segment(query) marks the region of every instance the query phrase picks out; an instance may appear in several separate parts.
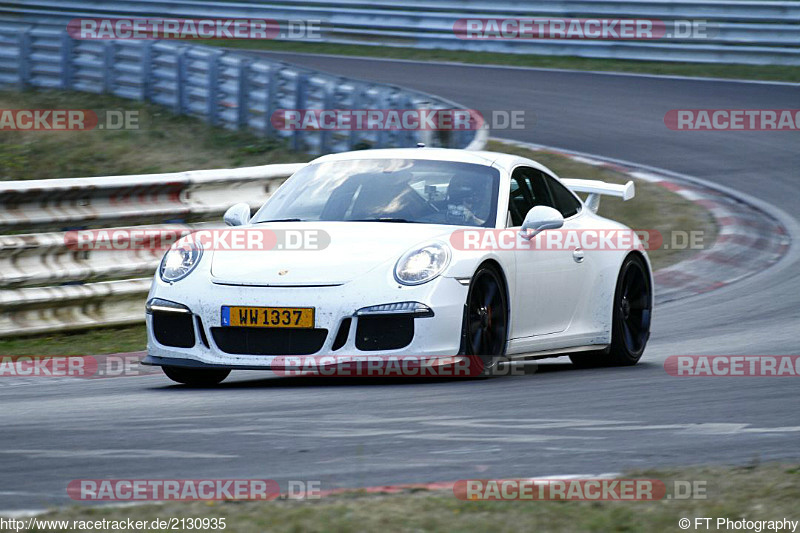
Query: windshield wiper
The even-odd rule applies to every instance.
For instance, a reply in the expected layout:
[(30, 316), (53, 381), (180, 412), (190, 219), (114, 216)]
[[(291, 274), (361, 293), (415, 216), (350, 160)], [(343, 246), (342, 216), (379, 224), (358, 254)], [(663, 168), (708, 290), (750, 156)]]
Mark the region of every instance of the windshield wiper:
[(298, 218), (285, 218), (283, 219), (278, 219), (264, 220), (256, 222), (253, 223), (255, 224), (265, 223), (276, 222), (301, 222), (305, 220)]
[(378, 218), (356, 219), (351, 219), (346, 221), (365, 222), (381, 222), (404, 223), (416, 223), (416, 222), (401, 218), (387, 217), (376, 217)]

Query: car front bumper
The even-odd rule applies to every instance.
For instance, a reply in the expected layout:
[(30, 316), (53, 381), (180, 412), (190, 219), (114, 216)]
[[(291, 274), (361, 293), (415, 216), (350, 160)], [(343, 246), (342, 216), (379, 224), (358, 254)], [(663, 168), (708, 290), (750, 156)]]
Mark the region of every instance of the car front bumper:
[[(370, 276), (337, 286), (297, 287), (225, 285), (191, 277), (171, 285), (155, 279), (148, 302), (156, 299), (174, 303), (191, 317), (193, 345), (189, 347), (170, 346), (158, 341), (154, 332), (154, 314), (147, 312), (148, 355), (142, 363), (151, 365), (243, 369), (273, 369), (292, 355), (381, 358), (388, 356), (414, 356), (424, 358), (436, 358), (456, 355), (460, 350), (463, 314), (468, 287), (454, 278), (441, 277), (419, 286), (403, 286), (396, 283), (376, 283)], [(219, 341), (223, 329), (237, 329), (222, 326), (222, 306), (283, 307), (313, 307), (315, 311), (315, 330), (326, 330), (319, 350), (294, 354), (284, 351), (275, 354), (265, 353), (262, 345), (258, 353), (242, 353), (241, 348), (232, 353), (230, 347), (222, 348)], [(360, 350), (357, 346), (356, 337), (362, 317), (356, 311), (369, 307), (400, 302), (415, 302), (425, 305), (433, 311), (432, 316), (413, 317), (413, 336), (406, 346), (396, 349)], [(336, 338), (344, 320), (350, 318), (350, 326), (345, 341)], [(291, 335), (303, 335), (304, 330), (297, 329)], [(246, 328), (250, 330), (263, 330), (271, 328)], [(227, 331), (228, 338), (236, 333)]]

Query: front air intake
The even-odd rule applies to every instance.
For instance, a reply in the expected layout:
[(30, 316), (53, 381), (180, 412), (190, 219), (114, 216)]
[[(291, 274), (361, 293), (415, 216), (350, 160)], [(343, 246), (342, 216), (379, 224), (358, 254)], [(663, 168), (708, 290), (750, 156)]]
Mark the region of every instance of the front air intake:
[(410, 315), (396, 315), (366, 315), (357, 317), (356, 340), (356, 348), (361, 351), (370, 351), (391, 350), (403, 348), (409, 345), (413, 339), (414, 333), (414, 317)]
[(232, 327), (211, 327), (211, 333), (214, 341), (218, 348), (226, 353), (238, 355), (309, 355), (318, 352), (322, 347), (327, 337), (328, 329), (266, 328)]
[(191, 313), (183, 313), (164, 311), (152, 311), (152, 324), (154, 336), (157, 342), (164, 346), (183, 348), (189, 348), (194, 347), (195, 343), (194, 318)]

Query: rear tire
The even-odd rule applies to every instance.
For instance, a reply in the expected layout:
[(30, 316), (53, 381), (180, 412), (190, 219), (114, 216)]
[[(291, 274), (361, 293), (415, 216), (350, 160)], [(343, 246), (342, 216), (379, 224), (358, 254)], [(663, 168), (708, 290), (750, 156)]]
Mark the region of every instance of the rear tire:
[(213, 386), (219, 384), (229, 375), (231, 371), (227, 369), (215, 369), (191, 368), (168, 366), (161, 366), (165, 375), (175, 382), (195, 387), (202, 387)]
[(615, 291), (612, 324), (612, 341), (609, 347), (603, 350), (569, 355), (574, 366), (583, 367), (606, 366), (627, 366), (634, 365), (640, 360), (649, 338), (652, 309), (652, 290), (650, 277), (646, 265), (641, 257), (635, 254), (627, 256), (620, 270)]

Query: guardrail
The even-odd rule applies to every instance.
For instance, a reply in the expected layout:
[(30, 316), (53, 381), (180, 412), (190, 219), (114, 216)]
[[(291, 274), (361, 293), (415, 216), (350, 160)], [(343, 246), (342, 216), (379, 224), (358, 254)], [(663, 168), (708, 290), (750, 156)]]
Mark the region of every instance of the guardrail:
[(295, 151), (317, 154), (373, 147), (410, 147), (421, 141), (430, 146), (465, 148), (475, 141), (478, 134), (475, 130), (431, 131), (391, 130), (308, 131), (275, 129), (271, 119), (276, 110), (287, 109), (458, 109), (463, 107), (441, 98), (391, 85), (347, 79), (214, 47), (165, 41), (82, 41), (72, 39), (63, 27), (41, 25), (30, 28), (18, 23), (0, 22), (0, 86), (50, 88), (116, 95), (123, 98), (147, 101), (168, 107), (176, 113), (199, 117), (212, 124), (232, 129), (248, 129), (261, 135), (287, 139)]
[[(12, 16), (21, 21), (34, 22), (46, 21), (65, 25), (67, 20), (80, 16), (99, 17), (248, 18), (272, 19), (281, 22), (289, 20), (319, 20), (323, 22), (321, 40), (331, 43), (449, 49), (455, 50), (664, 61), (711, 62), (800, 65), (800, 3), (793, 1), (721, 0), (565, 0), (524, 2), (520, 0), (467, 0), (460, 2), (450, 0), (410, 1), (399, 5), (393, 0), (291, 0), (253, 3), (200, 0), (130, 0), (123, 2), (107, 2), (96, 0), (17, 0), (5, 2), (0, 8), (0, 16)], [(668, 39), (649, 41), (600, 41), (537, 39), (515, 40), (466, 40), (457, 37), (453, 30), (454, 23), (462, 17), (488, 17), (653, 18), (669, 22), (677, 20), (695, 20), (711, 22), (712, 30), (705, 38)]]
[(153, 275), (162, 256), (162, 251), (108, 248), (84, 250), (71, 246), (66, 231), (45, 231), (55, 228), (78, 229), (122, 224), (148, 230), (147, 224), (157, 224), (160, 229), (187, 230), (222, 227), (221, 215), (232, 203), (247, 202), (254, 208), (260, 205), (293, 173), (304, 164), (285, 164), (223, 170), (210, 170), (154, 175), (0, 182), (0, 228), (5, 231), (35, 230), (40, 232), (0, 235), (0, 337), (14, 335), (143, 322), (144, 301)]

